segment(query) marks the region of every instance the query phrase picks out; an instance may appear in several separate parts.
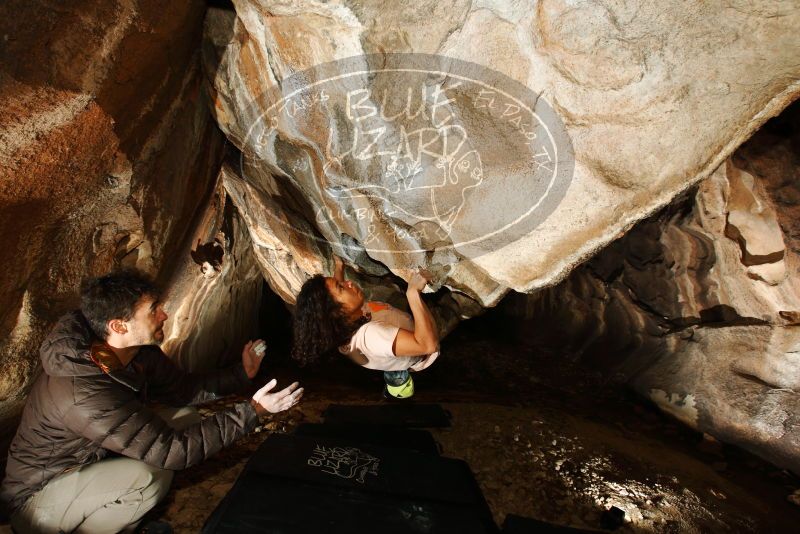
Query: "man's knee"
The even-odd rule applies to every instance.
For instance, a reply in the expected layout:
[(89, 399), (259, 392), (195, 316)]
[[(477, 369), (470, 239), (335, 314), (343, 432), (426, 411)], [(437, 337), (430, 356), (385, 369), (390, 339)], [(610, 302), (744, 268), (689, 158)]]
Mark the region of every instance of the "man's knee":
[(127, 467), (134, 476), (128, 488), (122, 490), (118, 497), (114, 501), (99, 502), (95, 501), (95, 507), (81, 506), (87, 509), (77, 518), (79, 525), (75, 530), (76, 534), (99, 532), (103, 531), (124, 532), (131, 532), (145, 514), (167, 495), (173, 476), (173, 472), (148, 465), (137, 461), (139, 465)]
[(126, 464), (125, 469), (130, 470), (127, 475), (130, 481), (128, 485), (129, 490), (118, 500), (129, 501), (141, 501), (142, 505), (148, 506), (148, 508), (153, 506), (167, 495), (174, 475), (173, 471), (152, 466), (140, 461), (129, 460)]
[[(129, 520), (132, 525), (136, 522), (168, 494), (174, 475), (173, 471), (148, 465), (143, 462), (136, 462), (140, 465), (133, 468), (137, 472), (128, 491), (119, 497), (112, 503), (107, 503), (104, 507), (110, 510), (118, 506), (120, 510), (127, 510), (136, 509), (136, 515)], [(96, 521), (105, 519), (105, 514), (100, 513), (97, 518), (89, 519), (85, 525), (94, 528)], [(128, 513), (124, 511), (123, 516)]]
[(173, 471), (161, 469), (152, 474), (151, 482), (142, 490), (143, 504), (150, 508), (154, 506), (166, 496), (169, 491), (174, 475)]
[(129, 470), (126, 476), (131, 477), (128, 486), (131, 491), (128, 495), (135, 500), (141, 496), (142, 504), (151, 503), (153, 507), (158, 501), (165, 497), (169, 490), (174, 475), (173, 471), (149, 465), (141, 461), (129, 459), (120, 459), (126, 471)]
[[(36, 494), (18, 511), (11, 517), (13, 529), (19, 533), (38, 532), (78, 531), (95, 532), (102, 530), (120, 530), (138, 522), (139, 518), (167, 495), (173, 478), (173, 471), (159, 468), (131, 458), (113, 458), (96, 463), (55, 478)], [(133, 514), (125, 510), (136, 510)]]

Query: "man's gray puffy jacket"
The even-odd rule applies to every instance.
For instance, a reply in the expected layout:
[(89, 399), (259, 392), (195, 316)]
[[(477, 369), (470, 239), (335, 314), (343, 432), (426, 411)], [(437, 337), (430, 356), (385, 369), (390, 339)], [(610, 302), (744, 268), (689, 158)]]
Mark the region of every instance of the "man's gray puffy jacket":
[(101, 460), (111, 451), (164, 469), (179, 470), (199, 463), (257, 426), (258, 418), (250, 402), (241, 402), (184, 430), (174, 430), (145, 404), (148, 400), (175, 406), (198, 403), (242, 390), (251, 384), (241, 365), (207, 376), (183, 374), (157, 346), (143, 347), (127, 367), (105, 372), (93, 361), (90, 350), (93, 339), (88, 325), (80, 312), (73, 312), (61, 318), (39, 349), (44, 371), (35, 383), (28, 397), (18, 430), (9, 449), (8, 460), (0, 497), (12, 513), (58, 474)]

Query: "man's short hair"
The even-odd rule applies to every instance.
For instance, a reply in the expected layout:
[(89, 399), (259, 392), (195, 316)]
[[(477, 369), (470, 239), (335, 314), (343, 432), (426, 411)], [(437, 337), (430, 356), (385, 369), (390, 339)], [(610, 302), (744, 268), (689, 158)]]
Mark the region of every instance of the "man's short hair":
[(125, 270), (111, 273), (84, 281), (81, 291), (81, 312), (87, 320), (94, 333), (101, 339), (105, 340), (109, 335), (107, 324), (111, 319), (130, 320), (133, 315), (135, 306), (143, 296), (159, 297), (160, 291), (151, 279), (144, 274), (134, 270)]

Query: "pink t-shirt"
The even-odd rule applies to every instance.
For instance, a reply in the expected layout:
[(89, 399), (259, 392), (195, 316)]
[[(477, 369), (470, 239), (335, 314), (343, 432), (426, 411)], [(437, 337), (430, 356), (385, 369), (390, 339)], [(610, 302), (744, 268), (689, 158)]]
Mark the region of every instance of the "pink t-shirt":
[(371, 314), (371, 320), (359, 328), (352, 337), (349, 345), (344, 345), (339, 348), (341, 353), (357, 359), (366, 359), (367, 363), (361, 364), (365, 368), (384, 371), (395, 371), (408, 369), (412, 371), (420, 371), (425, 369), (433, 363), (439, 355), (438, 351), (425, 356), (409, 357), (399, 357), (395, 356), (392, 348), (398, 332), (401, 328), (413, 332), (414, 324), (412, 316), (385, 303), (379, 302), (366, 302), (365, 307)]

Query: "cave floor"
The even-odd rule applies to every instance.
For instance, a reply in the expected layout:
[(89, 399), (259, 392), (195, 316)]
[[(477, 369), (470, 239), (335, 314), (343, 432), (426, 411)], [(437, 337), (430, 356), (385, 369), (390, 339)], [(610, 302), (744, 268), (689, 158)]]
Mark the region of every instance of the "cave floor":
[[(616, 386), (605, 384), (589, 370), (572, 365), (548, 350), (507, 346), (488, 340), (479, 329), (464, 329), (447, 338), (439, 361), (428, 370), (415, 376), (417, 402), (439, 403), (453, 414), (452, 428), (430, 430), (446, 456), (463, 459), (470, 464), (498, 524), (510, 513), (566, 525), (600, 529), (602, 512), (613, 505), (626, 511), (626, 522), (617, 532), (793, 532), (800, 523), (800, 508), (786, 499), (800, 484), (800, 479), (735, 447), (710, 440), (658, 412), (651, 404)], [(331, 403), (379, 404), (382, 381), (380, 373), (363, 370), (346, 362), (336, 362), (324, 370), (310, 375), (288, 365), (273, 366), (272, 373), (282, 384), (299, 378), (306, 388), (306, 396), (299, 407), (267, 420), (261, 429), (201, 465), (177, 473), (169, 496), (151, 515), (170, 522), (178, 533), (197, 532), (233, 484), (250, 455), (271, 432), (289, 432), (301, 422), (320, 422), (323, 410)], [(236, 399), (223, 399), (203, 409), (214, 410)]]

